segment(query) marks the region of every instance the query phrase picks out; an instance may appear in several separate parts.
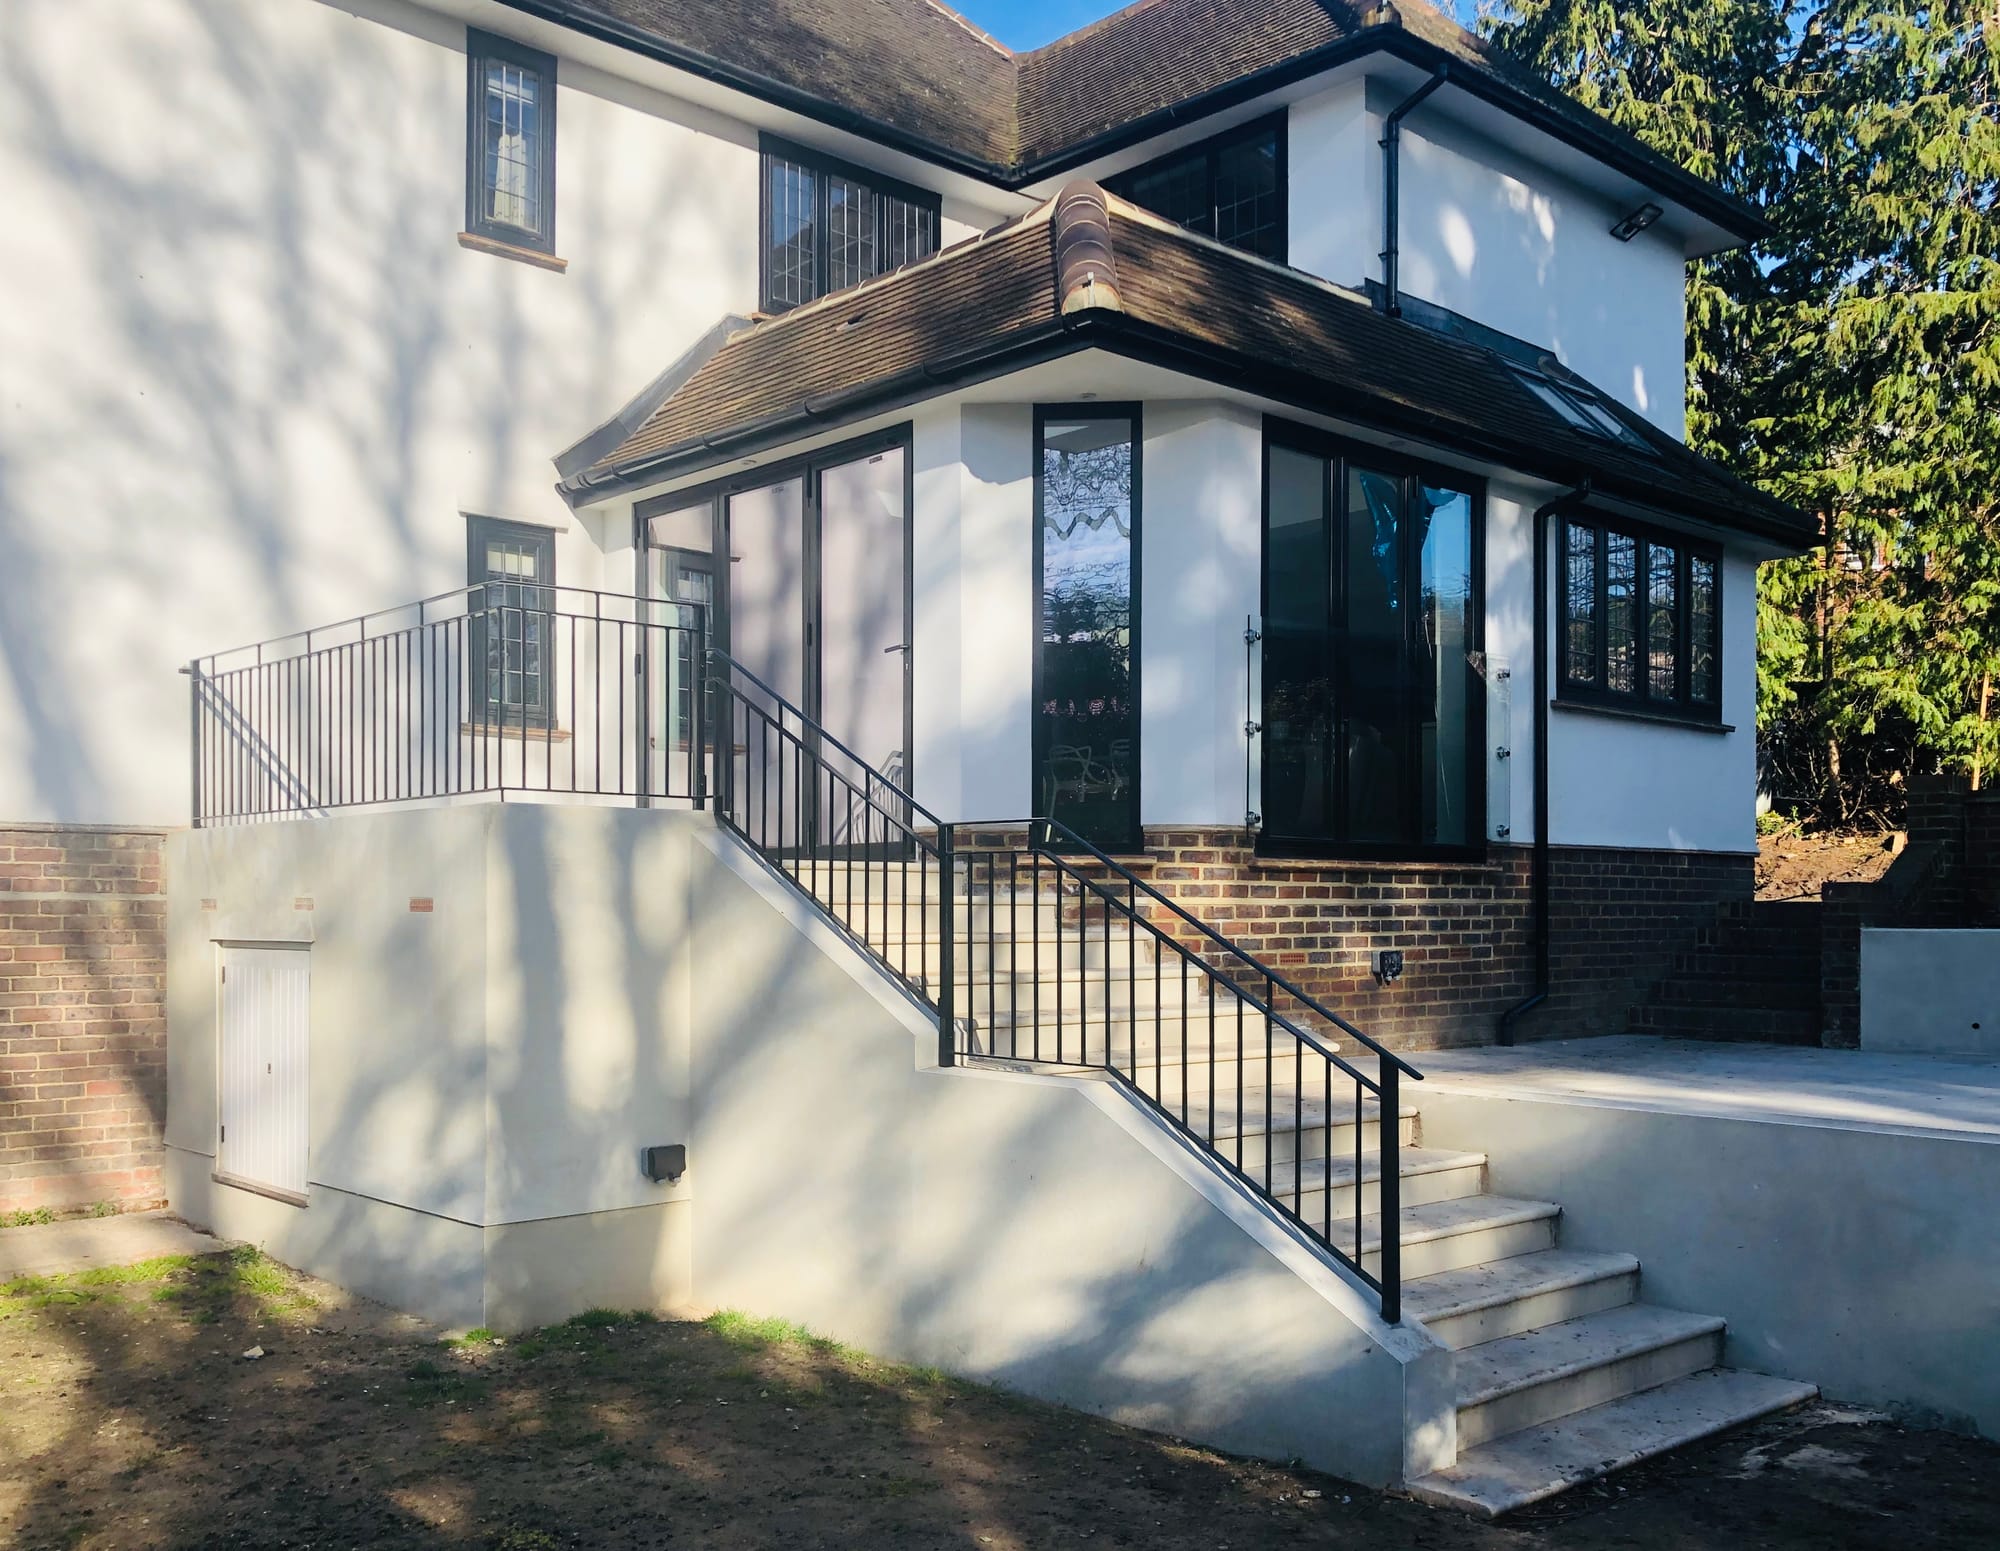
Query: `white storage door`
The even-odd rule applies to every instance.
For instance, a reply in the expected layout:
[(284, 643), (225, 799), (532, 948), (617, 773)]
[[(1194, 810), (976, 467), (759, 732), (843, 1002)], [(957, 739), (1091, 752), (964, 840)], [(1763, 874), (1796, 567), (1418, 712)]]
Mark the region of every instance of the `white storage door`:
[(309, 952), (302, 948), (228, 945), (221, 949), (218, 1173), (302, 1199), (307, 1190), (307, 1044), (309, 1025)]

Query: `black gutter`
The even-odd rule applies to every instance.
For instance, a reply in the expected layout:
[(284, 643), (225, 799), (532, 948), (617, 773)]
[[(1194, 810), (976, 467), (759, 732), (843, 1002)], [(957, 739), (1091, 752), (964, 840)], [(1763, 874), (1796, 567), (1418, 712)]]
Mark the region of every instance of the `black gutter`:
[[(1004, 164), (955, 149), (756, 72), (719, 61), (568, 0), (498, 0), (509, 8), (620, 48), (945, 169), (1014, 192), (1150, 138), (1187, 120), (1205, 117), (1373, 53), (1387, 53), (1430, 72), (1453, 61), (1451, 53), (1396, 26), (1374, 27), (1215, 87), (1035, 159)], [(1641, 145), (1603, 135), (1487, 70), (1459, 69), (1452, 84), (1622, 172), (1648, 188), (1749, 242), (1768, 237), (1775, 230), (1760, 213)]]
[(1535, 948), (1533, 989), (1528, 995), (1499, 1014), (1495, 1038), (1501, 1046), (1514, 1044), (1514, 1025), (1523, 1016), (1546, 1001), (1551, 989), (1549, 738), (1550, 669), (1549, 528), (1552, 517), (1586, 501), (1592, 487), (1586, 482), (1536, 509), (1534, 516), (1532, 693), (1534, 697), (1534, 834), (1531, 867), (1531, 925)]
[(1386, 115), (1381, 145), (1384, 159), (1384, 246), (1380, 256), (1383, 266), (1383, 310), (1390, 317), (1401, 317), (1398, 286), (1400, 206), (1400, 131), (1403, 120), (1449, 80), (1449, 64), (1440, 64), (1427, 81), (1408, 96)]

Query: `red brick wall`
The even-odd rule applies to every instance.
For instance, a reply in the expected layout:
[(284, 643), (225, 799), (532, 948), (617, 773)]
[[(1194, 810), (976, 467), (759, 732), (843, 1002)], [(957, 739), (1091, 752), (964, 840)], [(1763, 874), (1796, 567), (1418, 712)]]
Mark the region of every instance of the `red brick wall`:
[[(1493, 1042), (1499, 1013), (1526, 995), (1532, 985), (1531, 852), (1527, 847), (1495, 846), (1483, 863), (1378, 863), (1258, 859), (1246, 829), (1161, 829), (1147, 831), (1147, 858), (1134, 869), (1193, 914), (1373, 1037), (1406, 1050)], [(1748, 900), (1754, 893), (1754, 859), (1747, 855), (1557, 847), (1551, 853), (1551, 998), (1515, 1027), (1520, 1040), (1622, 1032), (1650, 988), (1726, 900)], [(1401, 950), (1406, 968), (1398, 983), (1378, 987), (1370, 971), (1371, 953), (1378, 948)], [(1019, 835), (963, 835), (960, 849), (1018, 842)]]
[(109, 1201), (134, 1206), (161, 1198), (160, 1142), (165, 1110), (165, 916), (162, 839), (160, 833), (76, 828), (0, 827), (0, 1210)]

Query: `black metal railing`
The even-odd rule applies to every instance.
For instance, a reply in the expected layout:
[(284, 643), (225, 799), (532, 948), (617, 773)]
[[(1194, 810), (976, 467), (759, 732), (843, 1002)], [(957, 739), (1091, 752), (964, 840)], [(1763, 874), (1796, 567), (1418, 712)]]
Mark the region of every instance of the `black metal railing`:
[(954, 1002), (957, 930), (953, 829), (762, 679), (718, 649), (709, 649), (709, 691), (718, 743), (714, 805), (718, 819), (811, 899), (840, 931), (939, 1017), (939, 1062), (950, 1066), (957, 1057)]
[[(1237, 1178), (1377, 1291), (1385, 1319), (1400, 1319), (1400, 1082), (1422, 1073), (1078, 835), (1046, 818), (1005, 824), (947, 823), (726, 653), (711, 649), (711, 696), (727, 752), (715, 759), (717, 817), (812, 901), (835, 926), (938, 1015), (940, 1064), (973, 1057), (1108, 1072), (1215, 1165)], [(1344, 1036), (1360, 1048), (1350, 1061), (1335, 1043)], [(1002, 831), (1021, 845), (985, 838)]]
[(696, 693), (707, 648), (707, 618), (701, 606), (563, 586), (512, 582), (484, 584), (194, 661), (191, 676), (193, 821), (198, 826), (457, 797), (532, 795), (625, 802), (683, 799), (700, 805), (707, 785), (703, 697)]
[[(962, 1052), (1016, 1061), (1104, 1069), (1214, 1163), (1244, 1183), (1379, 1292), (1385, 1319), (1400, 1319), (1400, 1085), (1422, 1073), (1099, 849), (1056, 821), (962, 824), (953, 850), (966, 888), (960, 907), (968, 937), (958, 1009)], [(961, 837), (979, 832), (1025, 833), (1026, 846), (976, 843)], [(1352, 1062), (1339, 1051), (1339, 1035), (1360, 1046)]]

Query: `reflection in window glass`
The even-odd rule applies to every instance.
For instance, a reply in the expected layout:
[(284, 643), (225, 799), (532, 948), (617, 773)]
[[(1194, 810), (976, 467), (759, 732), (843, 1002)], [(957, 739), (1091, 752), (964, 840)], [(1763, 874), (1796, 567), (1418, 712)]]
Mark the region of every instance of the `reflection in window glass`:
[(485, 182), (487, 219), (535, 234), (541, 230), (542, 147), (538, 115), (541, 87), (539, 74), (513, 63), (492, 59), (487, 63), (486, 84)]
[(1415, 520), (1421, 524), (1421, 608), (1415, 682), (1420, 730), (1421, 839), (1425, 844), (1462, 845), (1475, 841), (1469, 780), (1471, 765), (1471, 664), (1475, 627), (1472, 573), (1472, 501), (1463, 491), (1422, 485)]
[(766, 157), (768, 210), (766, 224), (769, 246), (766, 264), (766, 302), (777, 309), (806, 302), (816, 296), (819, 235), (817, 227), (818, 181), (814, 171), (775, 155)]
[(1716, 661), (1716, 565), (1708, 557), (1694, 556), (1690, 558), (1689, 593), (1690, 629), (1690, 696), (1698, 703), (1713, 704), (1718, 700), (1719, 684)]
[(1565, 586), (1564, 675), (1572, 683), (1583, 685), (1596, 684), (1598, 651), (1596, 530), (1583, 524), (1568, 524), (1565, 543), (1566, 561)]
[(1106, 181), (1109, 191), (1187, 230), (1218, 239), (1243, 250), (1277, 262), (1285, 261), (1284, 189), (1280, 172), (1283, 155), (1283, 121), (1274, 120), (1198, 144)]
[(877, 246), (878, 230), (877, 197), (873, 191), (852, 179), (830, 176), (826, 179), (827, 197), (828, 290), (836, 290), (873, 276), (879, 271)]
[(1637, 642), (1638, 612), (1638, 541), (1629, 535), (1607, 531), (1605, 546), (1605, 584), (1606, 686), (1614, 691), (1630, 692), (1636, 688), (1638, 647)]
[(1327, 539), (1328, 465), (1324, 459), (1280, 446), (1269, 453), (1269, 507), (1266, 539), (1263, 661), (1264, 715), (1261, 745), (1264, 825), (1281, 835), (1328, 834), (1331, 815), (1329, 747), (1333, 704), (1328, 642), (1329, 558)]
[(1677, 696), (1678, 579), (1678, 552), (1671, 547), (1659, 544), (1648, 544), (1648, 596), (1647, 655), (1650, 693), (1655, 699), (1670, 700)]
[(1274, 444), (1268, 447), (1262, 662), (1262, 820), (1267, 835), (1288, 845), (1319, 841), (1399, 848), (1474, 846), (1480, 834), (1482, 687), (1478, 669), (1480, 609), (1475, 582), (1475, 499), (1468, 491), (1342, 460), (1339, 455)]
[(1135, 425), (1128, 416), (1048, 420), (1043, 429), (1038, 468), (1041, 517), (1040, 693), (1036, 721), (1037, 808), (1095, 844), (1109, 848), (1135, 845), (1139, 839), (1137, 796), (1137, 711), (1133, 691), (1133, 569)]
[(1405, 838), (1403, 816), (1409, 792), (1409, 751), (1406, 733), (1412, 710), (1403, 680), (1403, 623), (1400, 578), (1401, 480), (1392, 475), (1350, 468), (1345, 519), (1346, 629), (1340, 656), (1348, 839), (1382, 843)]

